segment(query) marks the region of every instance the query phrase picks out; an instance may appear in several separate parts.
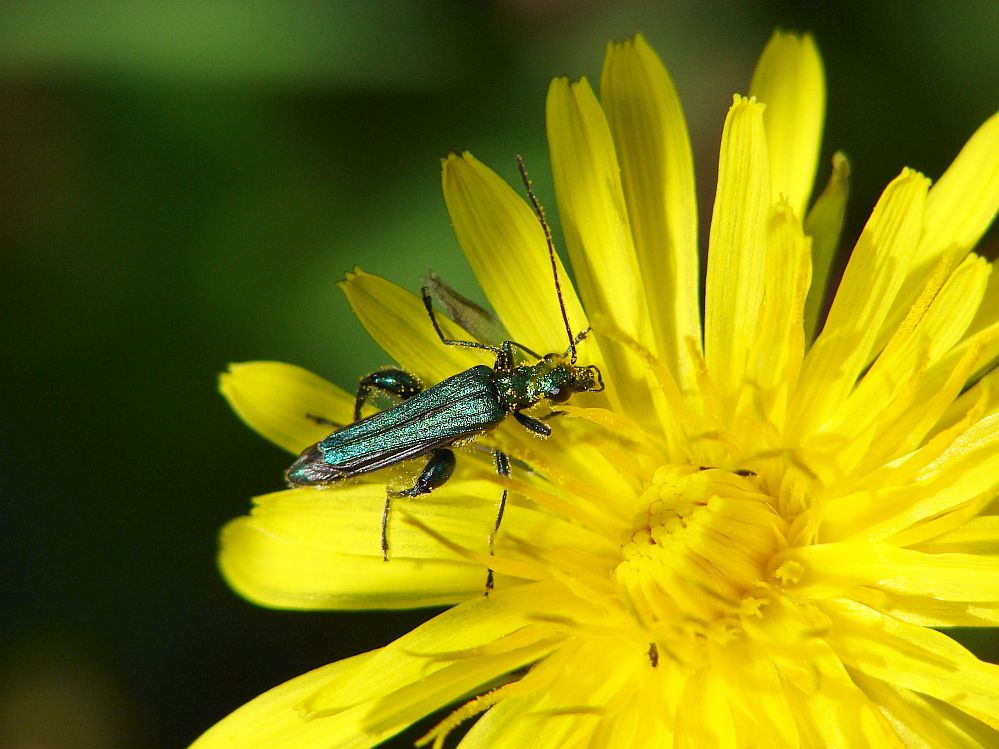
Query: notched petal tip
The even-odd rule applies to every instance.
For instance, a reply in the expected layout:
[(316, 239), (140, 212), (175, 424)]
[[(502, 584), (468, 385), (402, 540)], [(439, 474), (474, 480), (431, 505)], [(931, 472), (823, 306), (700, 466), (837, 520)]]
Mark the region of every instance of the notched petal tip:
[(745, 95), (734, 93), (732, 99), (732, 104), (729, 110), (729, 116), (744, 110), (751, 110), (761, 114), (766, 108), (766, 104), (758, 100), (755, 95)]
[(641, 32), (637, 32), (627, 37), (608, 41), (606, 47), (606, 55), (621, 51), (632, 49), (643, 51), (653, 51), (644, 36)]
[(460, 169), (463, 165), (469, 161), (476, 161), (474, 156), (467, 150), (461, 150), (453, 149), (448, 152), (446, 156), (441, 159), (442, 170), (445, 174), (450, 171), (456, 169)]
[(355, 264), (353, 269), (344, 272), (343, 278), (336, 282), (337, 286), (342, 290), (346, 290), (347, 286), (357, 281), (361, 277), (369, 275), (360, 266)]

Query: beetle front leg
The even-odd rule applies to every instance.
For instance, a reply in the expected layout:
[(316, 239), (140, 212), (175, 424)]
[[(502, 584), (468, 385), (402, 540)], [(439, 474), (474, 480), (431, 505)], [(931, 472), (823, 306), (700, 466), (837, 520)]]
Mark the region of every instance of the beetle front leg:
[(406, 400), (422, 392), (422, 385), (414, 376), (400, 369), (394, 368), (383, 368), (363, 377), (359, 382), (355, 399), (354, 420), (359, 421), (362, 408), (374, 389), (394, 396), (402, 400)]
[(456, 458), (452, 450), (440, 448), (433, 451), (430, 458), (421, 472), (414, 485), (408, 489), (400, 491), (387, 491), (383, 512), (381, 526), (381, 546), (384, 561), (388, 561), (388, 524), (391, 500), (396, 497), (415, 497), (426, 494), (443, 485), (452, 476), (456, 463)]
[(551, 427), (539, 420), (526, 415), (516, 410), (513, 414), (514, 418), (523, 426), (530, 431), (542, 437), (549, 437), (551, 434)]

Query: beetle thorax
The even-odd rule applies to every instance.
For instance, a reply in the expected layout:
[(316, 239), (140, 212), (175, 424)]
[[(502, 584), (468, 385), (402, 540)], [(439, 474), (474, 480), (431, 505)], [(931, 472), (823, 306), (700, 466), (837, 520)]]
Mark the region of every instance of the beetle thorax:
[(561, 357), (549, 355), (532, 365), (521, 365), (509, 370), (496, 372), (495, 381), (497, 390), (504, 407), (509, 411), (518, 410), (532, 406), (543, 400), (563, 400), (575, 390), (575, 367)]

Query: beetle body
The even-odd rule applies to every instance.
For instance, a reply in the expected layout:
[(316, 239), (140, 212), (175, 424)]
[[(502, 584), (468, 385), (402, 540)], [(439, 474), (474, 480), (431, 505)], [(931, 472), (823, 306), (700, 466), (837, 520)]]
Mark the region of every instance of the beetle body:
[(455, 375), (393, 407), (341, 428), (306, 450), (285, 474), (289, 483), (297, 486), (322, 485), (388, 467), (405, 460), (429, 454), (433, 451), (495, 427), (507, 415), (493, 381), (494, 369), (481, 364)]
[[(532, 365), (511, 366), (512, 352), (510, 342), (505, 342), (494, 367), (479, 365), (457, 374), (422, 392), (416, 387), (414, 378), (399, 370), (384, 370), (366, 378), (359, 389), (356, 414), (373, 386), (406, 398), (402, 403), (340, 428), (304, 451), (286, 473), (286, 478), (293, 486), (319, 486), (385, 468), (409, 459), (426, 456), (440, 460), (441, 449), (494, 428), (512, 413), (525, 428), (546, 437), (551, 430), (542, 422), (519, 412), (543, 401), (563, 402), (575, 392), (602, 389), (599, 372), (595, 367), (577, 367), (563, 357), (551, 353)], [(410, 496), (432, 490), (450, 476), (449, 469), (443, 479), (424, 484), (424, 492), (406, 491)], [(430, 470), (441, 476), (441, 468), (431, 463)]]

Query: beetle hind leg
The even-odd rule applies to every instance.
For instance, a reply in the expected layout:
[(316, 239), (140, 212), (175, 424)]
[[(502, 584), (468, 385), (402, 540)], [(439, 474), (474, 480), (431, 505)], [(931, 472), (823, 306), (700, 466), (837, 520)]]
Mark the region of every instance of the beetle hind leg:
[[(488, 539), (488, 552), (490, 556), (494, 556), (495, 542), (503, 517), (508, 494), (508, 490), (504, 488), (499, 500), (496, 517)], [(495, 449), (493, 453), (496, 465), (497, 474), (503, 478), (509, 478), (511, 474), (509, 457), (503, 452)], [(488, 567), (484, 595), (488, 596), (490, 591), (494, 588), (494, 571)]]
[(430, 457), (413, 486), (408, 489), (399, 491), (387, 491), (381, 524), (381, 548), (384, 561), (388, 561), (388, 527), (391, 499), (398, 497), (405, 497), (412, 498), (427, 494), (444, 484), (451, 476), (455, 468), (456, 460), (454, 453), (448, 449), (440, 448), (433, 451)]

